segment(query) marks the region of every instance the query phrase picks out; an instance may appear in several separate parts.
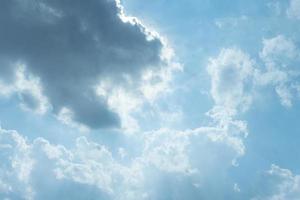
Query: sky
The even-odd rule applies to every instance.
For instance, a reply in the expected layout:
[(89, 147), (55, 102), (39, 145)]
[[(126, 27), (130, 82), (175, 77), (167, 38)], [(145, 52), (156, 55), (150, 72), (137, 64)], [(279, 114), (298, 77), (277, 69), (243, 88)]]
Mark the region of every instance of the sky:
[(187, 0), (183, 1), (159, 0), (146, 1), (135, 0), (2, 0), (0, 6), (0, 199), (9, 200), (229, 200), (300, 200), (300, 126), (299, 122), (300, 108), (300, 0)]

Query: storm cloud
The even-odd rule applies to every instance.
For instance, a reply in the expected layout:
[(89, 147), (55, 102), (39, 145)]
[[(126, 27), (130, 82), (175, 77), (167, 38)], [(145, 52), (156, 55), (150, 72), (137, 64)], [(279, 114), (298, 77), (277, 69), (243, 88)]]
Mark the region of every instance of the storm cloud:
[[(86, 1), (76, 0), (5, 0), (1, 2), (0, 13), (0, 81), (8, 84), (14, 81), (15, 73), (20, 63), (26, 68), (26, 72), (38, 78), (42, 88), (43, 93), (47, 98), (55, 114), (59, 114), (62, 109), (66, 108), (72, 111), (72, 119), (91, 128), (116, 127), (120, 125), (119, 116), (107, 106), (107, 102), (95, 94), (95, 85), (104, 79), (108, 79), (115, 84), (125, 86), (129, 83), (137, 87), (140, 82), (143, 73), (148, 69), (159, 68), (163, 62), (161, 55), (163, 44), (160, 38), (154, 36), (135, 18), (126, 18), (119, 2), (114, 0), (90, 0)], [(27, 93), (25, 99), (31, 99)]]

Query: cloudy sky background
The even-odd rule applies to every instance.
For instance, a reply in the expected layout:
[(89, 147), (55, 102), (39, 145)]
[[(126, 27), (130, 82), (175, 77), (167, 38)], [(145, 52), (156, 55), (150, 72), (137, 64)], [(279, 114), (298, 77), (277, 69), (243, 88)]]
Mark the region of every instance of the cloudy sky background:
[(119, 200), (151, 199), (164, 200), (187, 199), (204, 199), (295, 200), (300, 199), (300, 151), (299, 146), (300, 70), (300, 0), (294, 0), (200, 0), (188, 0), (182, 1), (160, 0), (145, 1), (137, 0), (91, 0), (87, 1), (73, 0), (2, 0), (0, 8), (0, 174), (0, 198), (8, 200), (98, 199)]

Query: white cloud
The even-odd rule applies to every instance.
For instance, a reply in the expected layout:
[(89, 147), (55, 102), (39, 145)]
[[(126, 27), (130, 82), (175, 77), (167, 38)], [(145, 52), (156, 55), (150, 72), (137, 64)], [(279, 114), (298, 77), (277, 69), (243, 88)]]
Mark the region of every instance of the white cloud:
[(211, 58), (209, 64), (207, 68), (208, 72), (211, 77), (211, 94), (215, 102), (216, 106), (224, 107), (225, 110), (233, 110), (233, 112), (240, 111), (244, 111), (248, 108), (252, 101), (251, 90), (253, 78), (254, 68), (254, 63), (247, 54), (236, 48), (230, 49), (222, 49), (219, 55), (215, 58)]
[(63, 107), (57, 115), (57, 118), (60, 122), (73, 128), (75, 128), (81, 132), (88, 132), (90, 129), (86, 126), (82, 124), (78, 123), (73, 120), (74, 116), (73, 111), (65, 107)]
[(210, 58), (210, 61), (207, 67), (208, 72), (211, 77), (211, 95), (215, 103), (215, 108), (211, 116), (218, 118), (228, 116), (233, 116), (248, 109), (255, 98), (257, 89), (266, 88), (273, 88), (279, 98), (282, 105), (286, 107), (291, 107), (296, 96), (299, 96), (298, 83), (300, 73), (296, 66), (300, 63), (299, 57), (300, 53), (294, 42), (282, 35), (271, 38), (263, 39), (263, 47), (259, 54), (264, 65), (259, 67), (257, 63), (248, 55), (242, 51), (236, 48), (232, 48), (222, 49), (218, 56), (214, 58)]
[(31, 75), (27, 75), (25, 66), (21, 65), (17, 68), (16, 73), (16, 80), (15, 84), (16, 92), (19, 94), (22, 101), (21, 106), (25, 109), (33, 110), (35, 112), (39, 114), (43, 114), (48, 110), (50, 106), (47, 98), (44, 96), (42, 87), (39, 79)]
[(138, 132), (140, 128), (139, 125), (138, 121), (131, 115), (134, 113), (140, 111), (141, 108), (145, 100), (142, 96), (137, 94), (136, 92), (125, 90), (124, 88), (120, 87), (116, 87), (109, 81), (101, 81), (96, 87), (96, 94), (105, 99), (106, 99), (108, 106), (114, 111), (119, 114), (119, 115), (121, 119), (121, 128), (122, 126), (124, 132), (129, 133), (134, 133)]
[(9, 197), (12, 193), (15, 197), (24, 199), (29, 200), (33, 199), (34, 192), (29, 184), (31, 180), (30, 179), (31, 171), (35, 162), (31, 158), (29, 152), (30, 147), (27, 143), (25, 138), (24, 138), (14, 131), (7, 131), (0, 128), (0, 141), (1, 151), (0, 156), (2, 161), (0, 165), (0, 178), (2, 185), (3, 189), (7, 189), (3, 192), (0, 192), (0, 197), (2, 198)]
[(192, 184), (196, 184), (200, 181), (202, 187), (198, 188), (199, 192), (205, 192), (205, 182), (210, 180), (211, 176), (217, 176), (227, 170), (238, 158), (244, 154), (243, 138), (245, 137), (245, 127), (237, 121), (231, 121), (229, 125), (222, 124), (215, 127), (203, 127), (192, 130), (180, 131), (164, 129), (144, 133), (140, 135), (127, 135), (128, 139), (134, 139), (141, 145), (141, 151), (136, 155), (131, 155), (130, 149), (118, 148), (119, 156), (115, 154), (105, 146), (91, 141), (84, 137), (77, 138), (75, 144), (68, 148), (62, 145), (55, 145), (42, 138), (37, 138), (32, 143), (16, 132), (1, 129), (0, 134), (1, 153), (0, 158), (8, 162), (0, 166), (0, 178), (2, 185), (2, 189), (6, 191), (0, 195), (8, 198), (17, 195), (21, 198), (34, 199), (47, 199), (60, 198), (60, 194), (70, 198), (79, 193), (62, 194), (58, 191), (64, 191), (67, 187), (76, 188), (78, 184), (82, 187), (81, 193), (88, 195), (91, 190), (96, 192), (95, 198), (104, 195), (103, 199), (135, 199), (143, 197), (147, 199), (154, 199), (158, 185), (150, 185), (156, 181), (160, 182), (161, 177), (173, 174), (172, 176), (185, 178)]
[(300, 19), (300, 0), (290, 0), (290, 4), (288, 9), (287, 10), (287, 14), (289, 18)]
[(293, 94), (292, 94), (290, 89), (286, 86), (284, 85), (280, 85), (275, 88), (276, 92), (278, 95), (281, 101), (281, 103), (282, 105), (287, 107), (291, 107), (292, 105)]
[(260, 56), (265, 62), (267, 67), (271, 68), (272, 67), (284, 67), (282, 66), (275, 66), (282, 63), (279, 62), (284, 62), (288, 59), (292, 59), (296, 58), (299, 54), (299, 53), (295, 44), (289, 39), (282, 35), (278, 35), (278, 36), (271, 38), (267, 39), (263, 39), (263, 48), (261, 52), (260, 51)]
[(296, 175), (291, 172), (291, 171), (287, 169), (283, 169), (278, 166), (274, 165), (272, 165), (270, 170), (267, 173), (265, 178), (265, 182), (262, 183), (261, 188), (263, 194), (257, 195), (258, 196), (252, 199), (254, 200), (296, 200), (300, 199), (300, 175)]
[(188, 173), (193, 170), (190, 166), (189, 159), (187, 153), (187, 146), (190, 145), (189, 137), (188, 133), (168, 130), (160, 130), (150, 133), (146, 134), (145, 145), (143, 153), (143, 157), (145, 161), (151, 164), (164, 171), (171, 172), (175, 172)]
[(280, 99), (282, 105), (287, 107), (291, 107), (294, 99), (298, 92), (293, 85), (298, 85), (299, 70), (297, 68), (297, 64), (294, 63), (299, 63), (299, 50), (292, 40), (289, 39), (282, 35), (277, 36), (272, 38), (267, 39), (263, 39), (263, 47), (260, 53), (260, 58), (264, 61), (265, 69), (256, 74), (256, 84), (262, 86), (273, 86), (277, 94)]
[(50, 106), (47, 98), (44, 96), (42, 87), (39, 79), (26, 71), (26, 66), (19, 63), (14, 63), (11, 67), (16, 69), (14, 75), (14, 81), (11, 83), (4, 83), (0, 81), (0, 88), (1, 90), (0, 95), (8, 97), (12, 96), (13, 94), (17, 94), (21, 102), (20, 104), (22, 109), (32, 111), (38, 114), (43, 114), (47, 112), (50, 108)]

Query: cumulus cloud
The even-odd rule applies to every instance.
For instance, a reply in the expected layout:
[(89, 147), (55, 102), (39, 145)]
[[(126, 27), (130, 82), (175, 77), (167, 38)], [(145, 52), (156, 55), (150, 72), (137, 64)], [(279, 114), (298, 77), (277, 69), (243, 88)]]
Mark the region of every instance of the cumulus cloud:
[[(136, 130), (139, 126), (129, 112), (134, 111), (143, 103), (140, 97), (148, 99), (151, 105), (159, 92), (169, 90), (167, 82), (171, 80), (173, 69), (181, 69), (179, 64), (169, 67), (173, 53), (158, 35), (148, 31), (136, 18), (125, 16), (119, 1), (109, 0), (91, 0), (83, 4), (81, 1), (54, 1), (14, 0), (4, 2), (0, 14), (0, 20), (7, 28), (0, 31), (0, 60), (1, 66), (0, 87), (6, 88), (5, 96), (18, 92), (25, 108), (41, 110), (41, 105), (49, 105), (60, 121), (80, 129), (130, 125)], [(106, 146), (90, 140), (85, 137), (80, 137), (71, 145), (56, 145), (41, 137), (30, 141), (15, 131), (0, 130), (1, 158), (6, 161), (0, 166), (0, 196), (4, 198), (21, 199), (164, 199), (206, 198), (208, 190), (214, 188), (213, 178), (226, 187), (228, 181), (224, 176), (227, 170), (237, 164), (237, 158), (244, 155), (245, 149), (243, 141), (247, 134), (247, 126), (245, 122), (236, 120), (230, 114), (226, 119), (218, 116), (221, 112), (211, 112), (210, 116), (214, 119), (211, 126), (182, 131), (162, 128), (137, 135), (127, 135), (123, 137), (137, 143), (130, 148)], [(236, 94), (230, 96), (229, 89), (224, 93), (228, 100), (222, 101), (220, 97), (214, 96), (216, 105), (235, 109), (243, 103), (231, 104), (231, 100), (244, 94), (243, 85), (236, 89)], [(223, 73), (213, 68), (211, 73), (217, 76), (228, 75), (226, 65)], [(238, 69), (249, 64), (240, 60), (231, 64)], [(221, 197), (226, 191), (220, 190), (215, 197)], [(239, 79), (226, 86), (230, 89)], [(179, 187), (188, 192), (178, 192)], [(161, 188), (165, 188), (164, 195), (161, 195)], [(243, 76), (247, 79), (247, 72), (243, 72)], [(216, 92), (222, 91), (216, 86)], [(228, 191), (232, 191), (231, 183)], [(193, 197), (188, 196), (193, 193)]]
[(289, 39), (282, 35), (279, 35), (272, 38), (264, 39), (263, 40), (263, 48), (261, 52), (260, 51), (260, 56), (266, 63), (267, 67), (276, 67), (275, 65), (281, 64), (283, 68), (287, 64), (284, 62), (289, 62), (289, 59), (296, 59), (299, 54), (299, 53), (296, 46), (293, 41)]
[(31, 187), (29, 184), (31, 171), (34, 163), (30, 156), (29, 151), (30, 147), (27, 143), (25, 139), (15, 131), (7, 131), (0, 128), (0, 144), (1, 154), (0, 156), (2, 161), (0, 167), (0, 174), (1, 189), (0, 196), (3, 200), (8, 197), (16, 199), (33, 199), (33, 192)]
[(255, 98), (256, 90), (262, 88), (273, 88), (279, 98), (282, 105), (287, 107), (291, 107), (295, 98), (299, 95), (298, 86), (299, 88), (299, 72), (298, 67), (300, 55), (299, 50), (294, 42), (290, 39), (282, 35), (279, 35), (274, 37), (265, 39), (262, 42), (263, 46), (259, 54), (261, 60), (263, 65), (260, 65), (246, 53), (237, 48), (230, 48), (222, 49), (218, 56), (211, 58), (207, 67), (208, 72), (211, 78), (211, 95), (215, 103), (215, 108), (211, 111), (220, 111), (218, 116), (225, 115), (229, 115), (234, 116), (235, 114), (248, 109)]
[(291, 107), (294, 99), (298, 92), (296, 89), (298, 84), (299, 76), (299, 72), (298, 68), (299, 60), (299, 50), (294, 42), (290, 39), (282, 35), (279, 35), (272, 38), (263, 39), (263, 47), (260, 53), (260, 56), (264, 63), (266, 67), (260, 72), (262, 73), (257, 74), (256, 79), (257, 84), (263, 86), (270, 85), (274, 87), (277, 94), (282, 104), (287, 107)]
[[(174, 195), (181, 199), (186, 197), (188, 193), (177, 194), (178, 183), (189, 187), (184, 189), (195, 193), (194, 198), (202, 197), (212, 185), (208, 184), (213, 176), (222, 184), (226, 185), (226, 181), (222, 175), (233, 165), (237, 158), (244, 154), (243, 139), (248, 131), (237, 122), (223, 126), (219, 125), (208, 127), (202, 127), (192, 130), (181, 131), (164, 129), (144, 133), (140, 135), (127, 136), (129, 140), (137, 140), (135, 146), (141, 146), (141, 150), (133, 154), (130, 149), (122, 147), (123, 156), (119, 156), (120, 149), (119, 147), (116, 155), (109, 147), (91, 141), (85, 137), (79, 137), (71, 147), (51, 144), (48, 140), (41, 138), (29, 141), (17, 132), (0, 129), (1, 160), (5, 161), (0, 164), (0, 197), (5, 198), (38, 199), (99, 199), (153, 199), (162, 198), (160, 191), (163, 182), (169, 182), (171, 187), (166, 189), (166, 199)], [(78, 194), (76, 188), (81, 188)]]
[(244, 111), (248, 108), (251, 103), (252, 99), (251, 92), (251, 88), (253, 84), (254, 64), (253, 60), (251, 60), (250, 56), (238, 49), (234, 48), (229, 48), (227, 49), (222, 49), (219, 55), (215, 58), (211, 58), (209, 64), (207, 68), (208, 72), (211, 77), (211, 94), (216, 105), (223, 108), (227, 110), (232, 110), (232, 112), (240, 111)]
[[(95, 87), (99, 82), (108, 80), (115, 86), (126, 88), (142, 88), (144, 73), (151, 71), (158, 73), (167, 64), (169, 56), (165, 52), (165, 44), (158, 35), (150, 31), (135, 18), (126, 16), (119, 1), (111, 0), (90, 0), (85, 2), (77, 1), (52, 1), (44, 0), (40, 1), (30, 0), (23, 1), (17, 0), (10, 1), (6, 0), (1, 4), (0, 19), (2, 27), (0, 33), (0, 75), (0, 87), (11, 85), (15, 80), (15, 74), (20, 64), (24, 67), (28, 74), (39, 79), (41, 90), (51, 106), (54, 113), (58, 115), (64, 108), (71, 111), (70, 119), (91, 128), (117, 127), (121, 124), (120, 117), (116, 111), (110, 107), (107, 99), (96, 94)], [(38, 106), (37, 100), (40, 96), (29, 90), (22, 93), (22, 99), (30, 109)], [(164, 77), (153, 77), (160, 82)]]

